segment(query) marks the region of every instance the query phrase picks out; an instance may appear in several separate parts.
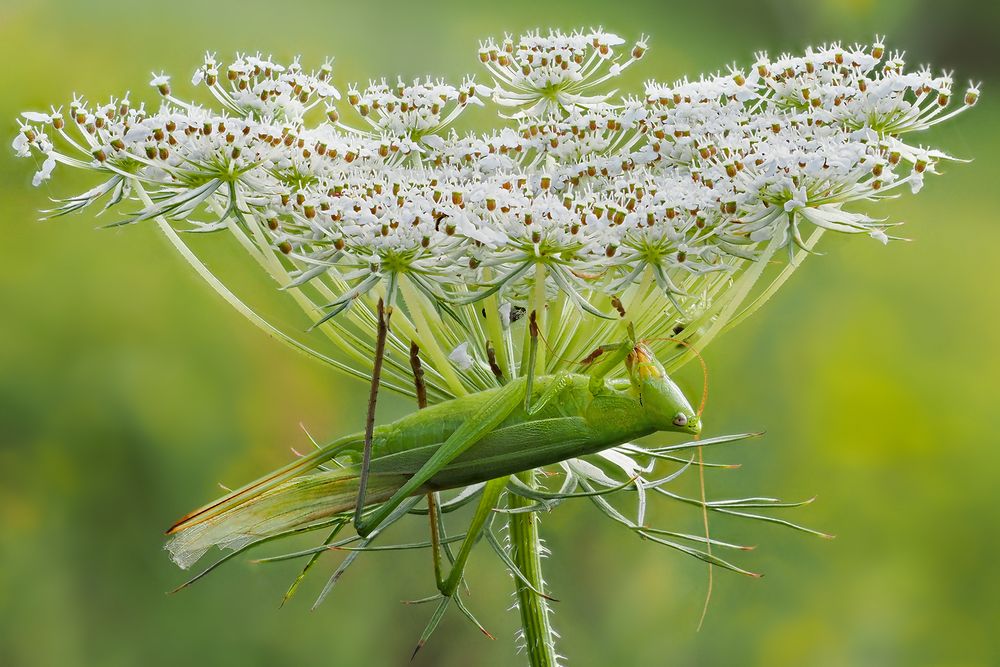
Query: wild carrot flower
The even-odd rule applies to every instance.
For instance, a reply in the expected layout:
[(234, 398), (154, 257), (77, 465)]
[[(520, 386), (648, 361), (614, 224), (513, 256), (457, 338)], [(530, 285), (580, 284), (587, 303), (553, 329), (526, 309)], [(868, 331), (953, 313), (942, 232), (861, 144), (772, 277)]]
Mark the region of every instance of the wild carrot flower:
[[(219, 109), (178, 97), (168, 76), (156, 73), (150, 82), (160, 102), (132, 104), (128, 96), (97, 104), (76, 97), (64, 108), (24, 113), (12, 145), (19, 156), (41, 158), (35, 186), (66, 166), (91, 171), (102, 179), (93, 189), (62, 200), (51, 216), (98, 204), (117, 211), (139, 203), (113, 225), (154, 220), (182, 254), (230, 303), (270, 333), (351, 375), (368, 380), (379, 365), (383, 386), (413, 397), (412, 346), (421, 350), (425, 388), (432, 403), (492, 388), (525, 372), (530, 329), (539, 330), (538, 373), (568, 371), (602, 344), (621, 339), (631, 327), (673, 370), (768, 299), (826, 232), (861, 235), (885, 243), (894, 239), (895, 224), (868, 216), (861, 206), (920, 186), (949, 155), (914, 143), (910, 135), (950, 119), (978, 102), (978, 86), (956, 93), (951, 75), (907, 69), (901, 54), (888, 52), (879, 38), (871, 46), (830, 44), (772, 58), (760, 53), (748, 66), (675, 82), (648, 81), (642, 91), (615, 98), (614, 80), (649, 50), (645, 36), (633, 44), (603, 30), (528, 34), (480, 43), (479, 56), (487, 80), (389, 79), (337, 88), (331, 61), (309, 71), (296, 60), (284, 66), (261, 54), (237, 56), (229, 65), (208, 53), (190, 83), (207, 88)], [(529, 510), (548, 509), (579, 491), (632, 531), (720, 566), (734, 567), (710, 553), (724, 542), (645, 527), (647, 491), (716, 511), (783, 523), (748, 508), (780, 505), (769, 498), (706, 503), (678, 496), (663, 487), (694, 462), (677, 454), (699, 443), (649, 449), (626, 443), (599, 454), (562, 462), (564, 484), (557, 494), (537, 489), (530, 478), (511, 490), (531, 499)], [(306, 333), (279, 330), (257, 314), (202, 264), (179, 232), (227, 233), (307, 312), (340, 353), (335, 358), (313, 351)], [(179, 534), (169, 548), (180, 565), (188, 566), (213, 544), (240, 548), (314, 520), (262, 504), (209, 529)], [(470, 105), (495, 105), (504, 124), (496, 131), (460, 135), (451, 125)], [(629, 519), (596, 491), (637, 490), (637, 514)], [(384, 333), (384, 366), (379, 355), (380, 300), (393, 313)], [(652, 465), (679, 461), (682, 467), (665, 476)]]

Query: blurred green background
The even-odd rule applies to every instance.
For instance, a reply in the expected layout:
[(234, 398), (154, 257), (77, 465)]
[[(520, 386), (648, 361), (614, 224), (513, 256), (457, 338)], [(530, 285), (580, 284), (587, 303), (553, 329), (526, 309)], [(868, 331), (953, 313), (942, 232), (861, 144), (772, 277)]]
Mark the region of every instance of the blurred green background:
[[(866, 40), (881, 32), (915, 64), (925, 62), (986, 82), (980, 107), (936, 131), (926, 141), (975, 162), (951, 165), (918, 196), (880, 204), (879, 214), (907, 221), (912, 245), (825, 238), (826, 257), (812, 259), (767, 308), (711, 349), (710, 433), (767, 428), (763, 442), (713, 455), (745, 466), (708, 476), (710, 495), (765, 492), (795, 499), (818, 494), (819, 501), (789, 517), (839, 535), (829, 542), (776, 528), (715, 522), (714, 532), (761, 545), (741, 562), (768, 575), (758, 582), (719, 572), (705, 629), (695, 632), (707, 581), (703, 565), (643, 543), (606, 522), (589, 504), (568, 505), (542, 522), (553, 556), (546, 561), (563, 649), (573, 665), (1000, 665), (1000, 515), (998, 245), (999, 12), (996, 4), (844, 0), (684, 3), (571, 2), (379, 3), (192, 1), (163, 2), (7, 0), (0, 5), (0, 132), (8, 143), (18, 111), (67, 102), (74, 90), (96, 100), (130, 88), (146, 100), (150, 70), (172, 72), (181, 91), (203, 51), (262, 50), (314, 64), (333, 54), (340, 84), (373, 76), (475, 73), (478, 38), (536, 27), (603, 25), (629, 39), (650, 33), (652, 50), (625, 85), (635, 91), (646, 77), (667, 79), (748, 61), (755, 50), (796, 50), (818, 40)], [(287, 459), (289, 445), (304, 446), (299, 421), (323, 439), (363, 427), (363, 388), (299, 357), (252, 328), (197, 279), (149, 225), (99, 232), (92, 214), (38, 224), (36, 209), (86, 183), (60, 174), (52, 188), (30, 189), (32, 164), (0, 151), (0, 209), (6, 234), (0, 258), (0, 665), (404, 665), (430, 610), (398, 604), (430, 592), (429, 556), (376, 554), (362, 559), (318, 612), (307, 608), (325, 577), (320, 573), (285, 610), (276, 605), (297, 568), (236, 563), (177, 597), (163, 594), (183, 579), (162, 550), (162, 531), (173, 519), (218, 493), (217, 482), (236, 485)], [(515, 665), (510, 583), (494, 556), (481, 548), (472, 565), (473, 607), (498, 640), (490, 643), (456, 614), (449, 616), (416, 665)], [(656, 518), (695, 531), (700, 518), (666, 505)], [(411, 408), (397, 400), (383, 411), (387, 418)], [(683, 381), (695, 392), (698, 373), (689, 367)]]

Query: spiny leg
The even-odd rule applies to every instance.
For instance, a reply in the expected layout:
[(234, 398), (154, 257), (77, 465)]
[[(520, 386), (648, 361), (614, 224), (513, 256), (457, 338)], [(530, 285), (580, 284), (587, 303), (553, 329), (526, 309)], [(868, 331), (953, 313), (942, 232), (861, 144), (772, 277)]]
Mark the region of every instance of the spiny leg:
[(448, 577), (440, 591), (444, 596), (452, 597), (463, 579), (465, 567), (472, 550), (482, 537), (487, 521), (491, 516), (507, 484), (507, 478), (491, 479), (485, 486), (476, 510)]
[(423, 647), (440, 623), (449, 605), (454, 601), (462, 613), (474, 623), (488, 638), (493, 639), (493, 637), (462, 603), (458, 589), (462, 582), (466, 565), (472, 550), (486, 531), (486, 527), (494, 509), (506, 485), (506, 478), (498, 478), (486, 483), (471, 523), (447, 579), (438, 579), (438, 588), (441, 594), (438, 604), (418, 642), (410, 659)]
[[(366, 503), (367, 488), (372, 452), (372, 444), (377, 400), (389, 326), (389, 322), (392, 312), (392, 306), (386, 308), (381, 297), (378, 302), (378, 323), (376, 344), (367, 415), (361, 468), (359, 480), (359, 491), (355, 511), (354, 522), (356, 527), (362, 525), (362, 517)], [(426, 401), (426, 392), (423, 400)]]

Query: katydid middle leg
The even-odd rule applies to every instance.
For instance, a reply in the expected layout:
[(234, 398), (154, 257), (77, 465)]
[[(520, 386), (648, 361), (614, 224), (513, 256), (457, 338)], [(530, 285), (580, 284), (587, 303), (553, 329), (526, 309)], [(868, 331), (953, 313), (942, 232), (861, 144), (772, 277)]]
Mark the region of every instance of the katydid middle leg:
[[(446, 597), (453, 596), (462, 580), (466, 563), (472, 549), (482, 537), (489, 518), (494, 510), (508, 482), (504, 477), (489, 481), (485, 486), (475, 513), (448, 577), (442, 584), (439, 580), (439, 591)], [(555, 376), (536, 401), (532, 401), (539, 334), (535, 312), (532, 312), (528, 319), (529, 346), (525, 376), (524, 409), (528, 415), (534, 415), (542, 409), (565, 388), (569, 374), (567, 370)], [(603, 351), (614, 351), (619, 362), (632, 347), (632, 341), (627, 340), (621, 343), (607, 345), (597, 349)], [(608, 371), (605, 371), (596, 376), (603, 377)]]
[[(488, 481), (484, 488), (471, 523), (446, 580), (438, 582), (440, 592), (448, 598), (454, 595), (463, 578), (465, 566), (473, 548), (482, 537), (488, 522), (508, 482), (504, 477)], [(524, 405), (527, 415), (535, 414), (547, 405), (565, 386), (565, 379), (569, 377), (568, 373), (561, 374), (552, 381), (536, 402), (531, 401), (532, 395), (537, 355), (538, 333), (535, 316), (533, 312), (529, 320), (529, 350), (524, 397)], [(516, 402), (511, 404), (510, 411), (516, 406)], [(512, 393), (513, 397), (517, 398), (516, 393)]]

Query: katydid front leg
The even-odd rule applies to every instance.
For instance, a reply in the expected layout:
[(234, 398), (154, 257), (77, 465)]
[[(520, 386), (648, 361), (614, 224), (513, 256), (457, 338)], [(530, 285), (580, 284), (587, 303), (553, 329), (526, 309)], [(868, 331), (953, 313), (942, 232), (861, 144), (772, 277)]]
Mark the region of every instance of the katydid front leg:
[(355, 510), (354, 522), (357, 527), (361, 522), (367, 495), (368, 480), (372, 453), (375, 413), (387, 338), (392, 307), (386, 308), (382, 299), (378, 300), (378, 322), (376, 346), (370, 390), (359, 482), (359, 489)]

